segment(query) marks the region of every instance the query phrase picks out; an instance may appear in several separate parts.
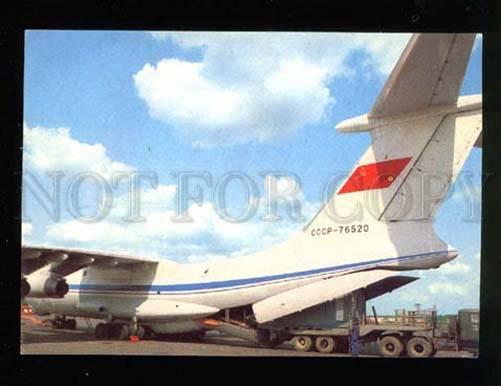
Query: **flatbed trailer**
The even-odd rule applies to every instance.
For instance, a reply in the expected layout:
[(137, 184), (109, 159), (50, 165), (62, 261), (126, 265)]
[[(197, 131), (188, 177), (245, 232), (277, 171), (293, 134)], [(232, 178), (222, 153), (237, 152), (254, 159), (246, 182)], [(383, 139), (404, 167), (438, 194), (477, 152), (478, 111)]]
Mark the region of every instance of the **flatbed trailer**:
[[(327, 329), (304, 329), (299, 328), (277, 329), (266, 329), (253, 327), (237, 321), (229, 321), (213, 319), (207, 319), (202, 322), (206, 328), (214, 330), (252, 342), (272, 347), (291, 339), (296, 350), (305, 352), (315, 350), (322, 353), (349, 352), (350, 342), (350, 327), (339, 327)], [(388, 357), (397, 357), (406, 355), (412, 357), (428, 357), (434, 355), (436, 351), (436, 345), (433, 335), (434, 329), (430, 327), (389, 324), (369, 324), (360, 326), (359, 343), (378, 343), (381, 355)]]
[[(359, 325), (359, 342), (363, 344), (372, 343), (377, 343), (381, 355), (388, 357), (408, 356), (418, 358), (432, 357), (438, 349), (445, 350), (468, 351), (478, 355), (479, 309), (463, 309), (458, 311), (458, 315), (449, 315), (447, 319), (450, 323), (444, 332), (443, 325), (437, 324), (436, 311), (430, 312), (428, 321), (418, 313), (410, 317), (406, 315), (402, 318), (408, 323), (364, 323)], [(317, 329), (307, 328), (299, 329), (293, 328), (286, 330), (292, 337), (295, 349), (299, 351), (308, 351), (314, 349), (320, 352), (349, 352), (350, 334), (349, 326), (327, 329)], [(422, 320), (419, 324), (413, 320), (416, 316)]]
[[(433, 356), (437, 351), (433, 327), (423, 326), (415, 326), (392, 324), (361, 324), (359, 327), (359, 334), (358, 343), (363, 344), (376, 343), (379, 347), (380, 354), (386, 357), (394, 357), (405, 356), (423, 358)], [(350, 328), (346, 327), (339, 327), (330, 329), (291, 329), (287, 331), (292, 337), (292, 341), (296, 350), (304, 352), (314, 350), (324, 353), (341, 352), (350, 352)]]

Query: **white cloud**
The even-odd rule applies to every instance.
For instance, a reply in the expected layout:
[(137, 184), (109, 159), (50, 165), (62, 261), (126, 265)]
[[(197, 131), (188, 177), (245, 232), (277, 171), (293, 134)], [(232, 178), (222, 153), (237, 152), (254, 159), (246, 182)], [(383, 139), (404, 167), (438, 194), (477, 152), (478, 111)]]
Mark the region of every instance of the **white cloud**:
[(458, 284), (450, 282), (437, 282), (431, 283), (428, 287), (429, 292), (435, 295), (440, 294), (438, 295), (451, 296), (465, 296), (468, 292), (467, 288), (463, 285)]
[(159, 40), (161, 41), (166, 40), (169, 34), (168, 32), (156, 31), (151, 31), (153, 32), (149, 32), (154, 40)]
[(366, 51), (372, 64), (381, 74), (386, 75), (390, 73), (403, 50), (411, 35), (409, 34), (355, 34), (355, 45)]
[(356, 50), (363, 50), (367, 55), (369, 64), (379, 73), (388, 74), (410, 35), (406, 34), (287, 33), (179, 32), (172, 33), (158, 32), (151, 35), (156, 39), (170, 39), (182, 48), (199, 47), (203, 49), (203, 62), (190, 62), (173, 58), (164, 59), (153, 65), (148, 63), (134, 75), (134, 82), (141, 98), (147, 103), (151, 116), (170, 124), (185, 138), (196, 146), (213, 146), (245, 143), (253, 140), (266, 141), (285, 137), (310, 124), (318, 123), (324, 116), (328, 108), (335, 100), (328, 86), (335, 77), (349, 76), (352, 72), (346, 61)]
[(38, 127), (29, 128), (25, 123), (24, 128), (23, 161), (25, 170), (35, 170), (44, 172), (51, 171), (58, 171), (78, 173), (81, 172), (92, 172), (97, 173), (106, 178), (110, 176), (112, 172), (119, 171), (129, 171), (133, 169), (126, 164), (112, 160), (107, 154), (106, 148), (101, 144), (97, 143), (93, 144), (89, 144), (78, 141), (71, 137), (71, 133), (69, 128), (48, 128)]
[(134, 205), (138, 205), (139, 215), (141, 216), (145, 216), (165, 210), (173, 208), (174, 202), (176, 195), (176, 185), (165, 185), (161, 184), (153, 188), (143, 188), (133, 194), (127, 193), (114, 198), (112, 216), (119, 218), (129, 217), (129, 212), (131, 212)]
[(298, 179), (286, 175), (282, 176), (270, 175), (266, 175), (264, 181), (265, 191), (265, 195), (271, 199), (275, 200), (282, 196), (296, 197), (299, 199), (304, 200), (304, 194), (301, 186)]
[(171, 220), (175, 212), (166, 211), (147, 216), (147, 221), (142, 223), (130, 223), (108, 219), (94, 223), (84, 223), (77, 220), (62, 221), (49, 226), (46, 236), (49, 243), (71, 246), (80, 245), (86, 248), (108, 250), (118, 250), (132, 254), (159, 256), (170, 259), (182, 261), (193, 260), (206, 260), (218, 256), (232, 257), (254, 252), (287, 239), (297, 229), (288, 224), (280, 223), (273, 224), (262, 222), (230, 223), (223, 220), (213, 211), (210, 205), (206, 204), (201, 208), (191, 208), (190, 213), (196, 221), (190, 223), (176, 223)]
[[(194, 204), (189, 207), (188, 213), (193, 218), (193, 222), (176, 222), (172, 220), (176, 214), (174, 206), (175, 185), (161, 185), (154, 189), (144, 189), (140, 196), (141, 215), (145, 217), (146, 221), (140, 222), (129, 222), (124, 219), (128, 212), (128, 194), (118, 197), (109, 216), (102, 221), (90, 223), (83, 222), (73, 219), (52, 224), (47, 227), (46, 240), (57, 245), (75, 246), (75, 245), (91, 249), (113, 250), (127, 253), (160, 257), (182, 261), (201, 261), (221, 257), (232, 257), (255, 252), (269, 246), (286, 240), (304, 224), (288, 220), (287, 216), (283, 216), (284, 221), (272, 222), (260, 221), (258, 214), (249, 221), (238, 223), (228, 222), (221, 218), (210, 202), (200, 205)], [(278, 179), (278, 186), (284, 187), (286, 179)]]
[[(170, 258), (181, 260), (195, 260), (210, 259), (216, 256), (233, 256), (249, 253), (287, 239), (301, 224), (280, 221), (276, 223), (260, 222), (258, 214), (250, 221), (239, 223), (227, 222), (221, 218), (209, 202), (200, 206), (193, 204), (189, 209), (189, 214), (195, 221), (187, 223), (174, 222), (176, 185), (159, 185), (153, 188), (142, 187), (138, 195), (139, 213), (146, 221), (130, 221), (131, 198), (129, 191), (113, 198), (111, 212), (104, 219), (94, 222), (82, 221), (72, 218), (46, 225), (42, 243), (101, 250), (110, 250), (128, 253)], [(75, 172), (92, 170), (108, 177), (114, 171), (132, 169), (130, 166), (113, 161), (107, 154), (106, 149), (100, 144), (86, 144), (72, 138), (68, 129), (47, 129), (39, 127), (31, 128), (25, 127), (25, 166), (29, 169), (41, 171), (59, 170)], [(304, 199), (300, 186), (293, 180), (287, 177), (281, 177), (274, 180), (279, 194), (291, 190), (297, 191), (299, 198)], [(29, 236), (33, 230), (31, 224), (27, 223), (23, 225), (23, 239)], [(262, 203), (258, 197), (254, 197), (256, 205)], [(254, 240), (260, 240), (259, 246)]]
[(25, 242), (31, 236), (33, 229), (33, 227), (31, 223), (23, 222), (21, 225), (21, 229), (22, 241)]
[(69, 240), (77, 242), (87, 243), (114, 244), (118, 243), (122, 244), (125, 240), (128, 243), (135, 243), (140, 241), (137, 234), (128, 230), (127, 228), (110, 222), (104, 222), (86, 223), (74, 219), (49, 225), (47, 229), (47, 236), (53, 240)]
[(414, 288), (409, 289), (404, 287), (399, 294), (400, 299), (403, 304), (410, 304), (414, 306), (417, 302), (425, 307), (430, 306), (433, 300), (430, 295), (425, 293), (425, 292), (418, 289)]
[(440, 267), (440, 272), (444, 274), (452, 274), (454, 275), (459, 274), (463, 274), (467, 273), (471, 271), (471, 267), (463, 263), (459, 262), (450, 262), (445, 264)]

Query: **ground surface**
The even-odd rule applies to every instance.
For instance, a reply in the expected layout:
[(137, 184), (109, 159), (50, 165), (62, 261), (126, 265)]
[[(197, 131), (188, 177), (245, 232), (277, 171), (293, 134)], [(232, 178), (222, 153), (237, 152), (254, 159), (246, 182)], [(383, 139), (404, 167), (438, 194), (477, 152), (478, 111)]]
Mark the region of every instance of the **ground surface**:
[[(21, 324), (21, 354), (39, 354), (66, 355), (70, 354), (97, 355), (171, 355), (182, 356), (187, 355), (210, 356), (316, 356), (347, 357), (347, 354), (321, 354), (317, 352), (309, 352), (305, 353), (295, 351), (290, 343), (285, 343), (275, 349), (263, 348), (251, 343), (235, 338), (226, 336), (214, 331), (208, 332), (206, 338), (202, 341), (195, 342), (181, 341), (164, 341), (144, 340), (134, 343), (126, 341), (96, 340), (94, 336), (93, 327), (97, 322), (92, 320), (88, 326), (83, 319), (77, 319), (77, 328), (73, 331), (56, 329), (48, 325), (42, 325), (35, 319), (22, 319)], [(472, 357), (471, 353), (463, 352), (439, 351), (435, 357)], [(374, 347), (366, 347), (362, 352), (362, 357), (373, 357), (375, 353)]]

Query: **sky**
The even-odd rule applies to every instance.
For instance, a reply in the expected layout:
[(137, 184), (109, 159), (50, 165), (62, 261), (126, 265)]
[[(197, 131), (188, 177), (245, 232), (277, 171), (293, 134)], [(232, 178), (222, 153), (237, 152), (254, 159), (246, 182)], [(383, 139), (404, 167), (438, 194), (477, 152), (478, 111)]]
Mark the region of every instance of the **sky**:
[[(369, 111), (410, 36), (406, 34), (177, 32), (105, 31), (35, 31), (26, 31), (25, 42), (23, 179), (23, 244), (52, 245), (121, 252), (128, 254), (187, 262), (229, 258), (251, 253), (285, 240), (305, 225), (320, 207), (325, 186), (333, 175), (350, 171), (371, 142), (369, 133), (341, 134), (333, 129), (338, 122)], [(473, 149), (459, 177), (436, 216), (435, 227), (439, 236), (460, 251), (460, 257), (436, 270), (412, 272), (421, 279), (371, 302), (380, 313), (393, 313), (395, 309), (436, 306), (440, 313), (454, 313), (460, 308), (479, 307), (481, 149)], [(274, 183), (281, 193), (294, 188), (302, 204), (302, 219), (290, 215), (284, 203), (277, 202), (279, 221), (261, 221), (263, 201)], [(477, 37), (460, 95), (481, 93), (482, 39)], [(178, 214), (177, 191), (179, 176), (191, 172), (189, 194), (203, 196), (203, 203), (188, 202), (186, 209), (194, 221), (183, 223), (171, 221)], [(131, 202), (130, 177), (140, 175), (139, 200)], [(257, 205), (257, 213), (247, 212), (249, 199)], [(227, 221), (248, 215), (246, 221)]]

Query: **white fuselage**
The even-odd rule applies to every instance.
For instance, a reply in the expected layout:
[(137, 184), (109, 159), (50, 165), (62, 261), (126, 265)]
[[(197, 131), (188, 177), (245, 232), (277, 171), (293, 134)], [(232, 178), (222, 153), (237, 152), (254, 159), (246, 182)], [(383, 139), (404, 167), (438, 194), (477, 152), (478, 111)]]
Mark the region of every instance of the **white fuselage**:
[[(311, 228), (300, 233), (288, 241), (256, 254), (206, 263), (182, 264), (166, 261), (153, 265), (138, 266), (133, 272), (126, 268), (90, 266), (66, 277), (71, 290), (62, 298), (27, 298), (28, 303), (39, 313), (48, 312), (66, 315), (104, 318), (108, 317), (127, 320), (135, 316), (136, 308), (145, 302), (158, 299), (213, 307), (218, 310), (252, 304), (268, 297), (330, 277), (369, 269), (406, 270), (435, 268), (457, 256), (457, 252), (435, 236), (431, 223), (405, 223), (393, 225), (400, 228), (392, 242), (380, 242), (389, 239), (388, 234), (392, 234), (391, 226), (375, 221), (369, 221), (369, 231), (363, 234), (330, 232), (315, 231)], [(176, 333), (197, 328), (188, 322), (194, 318), (185, 319), (167, 314), (162, 325), (171, 325)], [(362, 236), (366, 242), (359, 242)]]

